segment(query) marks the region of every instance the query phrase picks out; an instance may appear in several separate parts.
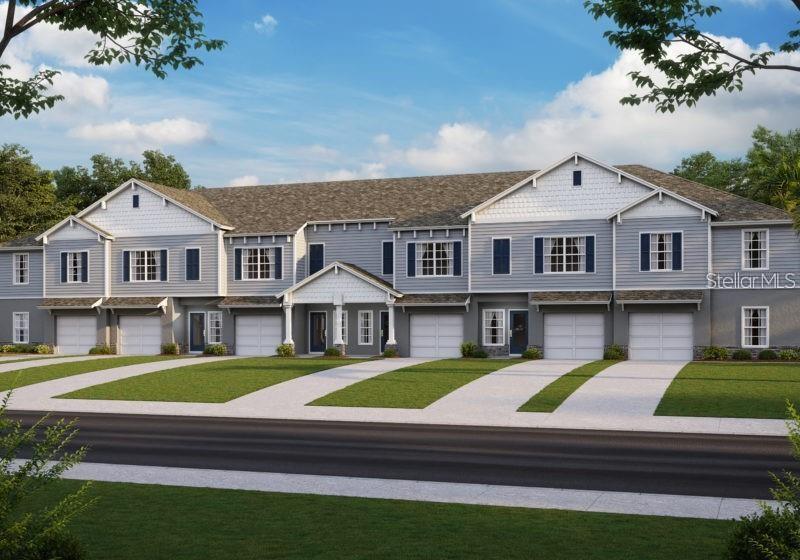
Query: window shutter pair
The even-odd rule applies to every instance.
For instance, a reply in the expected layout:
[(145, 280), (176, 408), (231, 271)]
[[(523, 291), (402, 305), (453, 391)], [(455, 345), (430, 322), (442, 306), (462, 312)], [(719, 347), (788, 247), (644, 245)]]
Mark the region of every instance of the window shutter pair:
[[(282, 247), (274, 247), (274, 259), (275, 279), (282, 279), (283, 264), (282, 261)], [(242, 248), (236, 248), (234, 251), (234, 280), (242, 280)]]
[[(682, 232), (672, 232), (672, 271), (682, 271)], [(642, 233), (640, 236), (640, 271), (650, 271), (650, 233)]]
[[(585, 237), (585, 256), (586, 260), (585, 267), (585, 272), (590, 273), (594, 273), (596, 269), (595, 244), (595, 235), (589, 235)], [(544, 273), (544, 238), (537, 236), (534, 240), (534, 274), (540, 274)]]
[[(416, 243), (407, 243), (407, 266), (406, 273), (407, 277), (416, 277), (416, 272), (415, 266), (416, 264)], [(462, 262), (461, 241), (453, 241), (453, 276), (461, 276), (462, 272)]]

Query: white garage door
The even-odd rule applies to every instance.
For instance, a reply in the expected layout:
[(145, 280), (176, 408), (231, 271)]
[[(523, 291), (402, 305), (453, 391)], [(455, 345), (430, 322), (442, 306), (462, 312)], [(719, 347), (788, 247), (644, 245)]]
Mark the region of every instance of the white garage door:
[(246, 315), (235, 317), (235, 351), (237, 355), (251, 356), (274, 355), (278, 345), (282, 343), (282, 323), (280, 315)]
[(59, 353), (64, 354), (87, 354), (91, 348), (97, 344), (96, 340), (97, 334), (97, 316), (58, 316), (56, 326), (57, 348)]
[(544, 358), (549, 359), (599, 359), (603, 357), (604, 343), (604, 319), (602, 314), (596, 313), (575, 313), (571, 314), (549, 313), (544, 316)]
[(453, 357), (460, 357), (460, 346), (463, 340), (463, 316), (454, 314), (412, 314), (410, 328), (410, 353), (412, 357), (444, 358)]
[(161, 318), (157, 316), (121, 316), (119, 324), (119, 330), (121, 354), (152, 355), (160, 353), (162, 340), (161, 331)]
[(635, 360), (691, 360), (693, 356), (693, 313), (629, 313), (629, 358)]

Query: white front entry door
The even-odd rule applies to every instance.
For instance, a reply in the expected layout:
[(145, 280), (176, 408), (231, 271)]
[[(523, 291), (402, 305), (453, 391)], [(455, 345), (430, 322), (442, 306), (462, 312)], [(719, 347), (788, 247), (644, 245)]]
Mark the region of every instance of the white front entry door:
[(691, 360), (693, 356), (693, 313), (629, 313), (629, 360)]
[(282, 343), (282, 320), (280, 315), (240, 315), (235, 318), (235, 354), (246, 356), (264, 356), (275, 355), (277, 346)]
[(157, 316), (141, 316), (130, 315), (119, 317), (119, 334), (120, 346), (119, 353), (123, 354), (148, 355), (160, 354), (162, 341), (161, 328), (161, 318)]
[(463, 316), (459, 314), (412, 314), (410, 324), (410, 355), (414, 357), (435, 358), (443, 358), (460, 357), (460, 346), (463, 341)]
[(58, 316), (56, 320), (56, 328), (57, 350), (60, 354), (87, 354), (91, 348), (97, 344), (97, 316)]
[(601, 359), (604, 351), (604, 316), (600, 313), (546, 313), (544, 319), (544, 358), (549, 359)]

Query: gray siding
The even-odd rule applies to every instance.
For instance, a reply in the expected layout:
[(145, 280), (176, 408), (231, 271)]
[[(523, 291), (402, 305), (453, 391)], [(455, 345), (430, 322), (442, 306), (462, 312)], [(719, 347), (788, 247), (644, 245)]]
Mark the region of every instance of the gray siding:
[(38, 309), (42, 302), (40, 299), (24, 299), (18, 300), (0, 299), (0, 344), (12, 343), (13, 337), (13, 312), (29, 312), (29, 334), (30, 342), (34, 344), (41, 343), (53, 343), (53, 332), (52, 327), (53, 319), (46, 310)]
[[(111, 260), (112, 296), (163, 295), (212, 295), (218, 293), (217, 284), (218, 265), (217, 254), (218, 239), (215, 233), (204, 235), (191, 235), (127, 238), (119, 238), (112, 243)], [(168, 249), (168, 282), (123, 282), (123, 252), (139, 249)], [(201, 281), (185, 281), (185, 251), (186, 247), (199, 247), (201, 251)]]
[[(276, 236), (274, 244), (271, 236), (262, 236), (260, 246), (257, 237), (248, 237), (246, 245), (242, 238), (234, 238), (231, 244), (231, 238), (225, 239), (228, 268), (228, 295), (274, 295), (284, 290), (292, 285), (293, 273), (293, 265), (292, 261), (294, 252), (293, 240), (287, 242), (287, 236)], [(282, 278), (278, 280), (235, 280), (235, 248), (248, 248), (263, 247), (283, 247), (282, 258)]]
[(752, 306), (769, 306), (769, 343), (771, 347), (789, 346), (796, 347), (800, 346), (800, 301), (795, 290), (787, 289), (743, 289), (739, 290), (717, 289), (711, 291), (711, 344), (729, 347), (740, 347), (742, 343), (741, 336), (741, 308)]
[(785, 226), (774, 226), (766, 228), (752, 227), (741, 228), (737, 227), (718, 227), (712, 228), (713, 259), (713, 269), (714, 273), (727, 274), (742, 271), (742, 231), (752, 229), (769, 229), (769, 272), (784, 273), (797, 273), (800, 269), (800, 240), (797, 233), (790, 225)]
[[(578, 220), (572, 221), (517, 223), (473, 223), (471, 245), (472, 291), (523, 291), (550, 290), (610, 290), (612, 286), (612, 227), (607, 220)], [(582, 274), (566, 273), (554, 273), (534, 274), (534, 238), (565, 234), (595, 235), (595, 272)], [(492, 237), (511, 237), (511, 275), (493, 275)]]
[[(42, 251), (18, 251), (14, 252), (0, 252), (0, 298), (21, 298), (42, 297), (43, 293), (43, 278), (42, 269), (43, 255)], [(13, 254), (18, 253), (29, 253), (29, 264), (30, 268), (29, 283), (25, 285), (13, 285)]]
[(305, 232), (306, 250), (301, 252), (305, 255), (298, 263), (298, 282), (306, 277), (306, 272), (308, 268), (308, 245), (318, 243), (324, 244), (324, 266), (336, 261), (353, 264), (362, 268), (373, 274), (378, 276), (391, 283), (392, 275), (382, 275), (382, 241), (392, 241), (393, 234), (388, 229), (386, 223), (377, 223), (375, 230), (372, 223), (364, 223), (359, 231), (357, 224), (347, 224), (346, 230), (342, 224), (331, 225), (330, 232), (327, 225), (317, 226), (317, 231), (311, 226), (307, 226)]
[[(104, 243), (93, 240), (65, 240), (61, 241), (54, 241), (45, 247), (46, 255), (46, 291), (48, 297), (59, 297), (72, 296), (79, 297), (94, 296), (101, 297), (104, 293)], [(88, 251), (88, 283), (61, 283), (61, 252), (79, 252)]]
[[(416, 240), (411, 232), (404, 231), (399, 239), (395, 238), (395, 288), (402, 292), (413, 293), (442, 292), (466, 292), (468, 288), (468, 254), (469, 248), (468, 237), (462, 234), (462, 229), (450, 230), (449, 239), (444, 230), (433, 230), (433, 238), (429, 234), (429, 230), (418, 230)], [(423, 276), (407, 277), (406, 273), (407, 257), (407, 244), (415, 242), (422, 242), (432, 240), (443, 240), (462, 241), (462, 275), (449, 277), (427, 277)]]
[[(693, 217), (672, 217), (670, 218), (625, 219), (616, 225), (617, 231), (617, 289), (656, 288), (672, 289), (685, 288), (703, 288), (707, 286), (708, 262), (708, 223)], [(640, 232), (672, 232), (683, 231), (683, 270), (674, 272), (640, 271)]]

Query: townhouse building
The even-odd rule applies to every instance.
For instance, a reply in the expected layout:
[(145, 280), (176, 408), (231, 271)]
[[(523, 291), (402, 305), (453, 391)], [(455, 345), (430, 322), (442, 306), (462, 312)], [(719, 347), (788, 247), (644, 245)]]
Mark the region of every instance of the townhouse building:
[(625, 347), (633, 360), (689, 359), (707, 345), (755, 349), (800, 346), (800, 301), (793, 277), (800, 267), (800, 244), (786, 212), (640, 165), (609, 165), (576, 152), (541, 170), (210, 189), (178, 190), (133, 178), (84, 210), (38, 235), (0, 243), (0, 342), (52, 344), (60, 354), (80, 354), (101, 343), (123, 354), (156, 354), (164, 343), (178, 343), (185, 352), (202, 352), (206, 345), (224, 343), (232, 354), (271, 355), (280, 343), (293, 344), (298, 353), (319, 353), (334, 345), (353, 355), (376, 355), (389, 346), (405, 356), (457, 357), (462, 341), (473, 341), (492, 355), (517, 355), (529, 347), (542, 347), (546, 358), (598, 359), (611, 343)]

